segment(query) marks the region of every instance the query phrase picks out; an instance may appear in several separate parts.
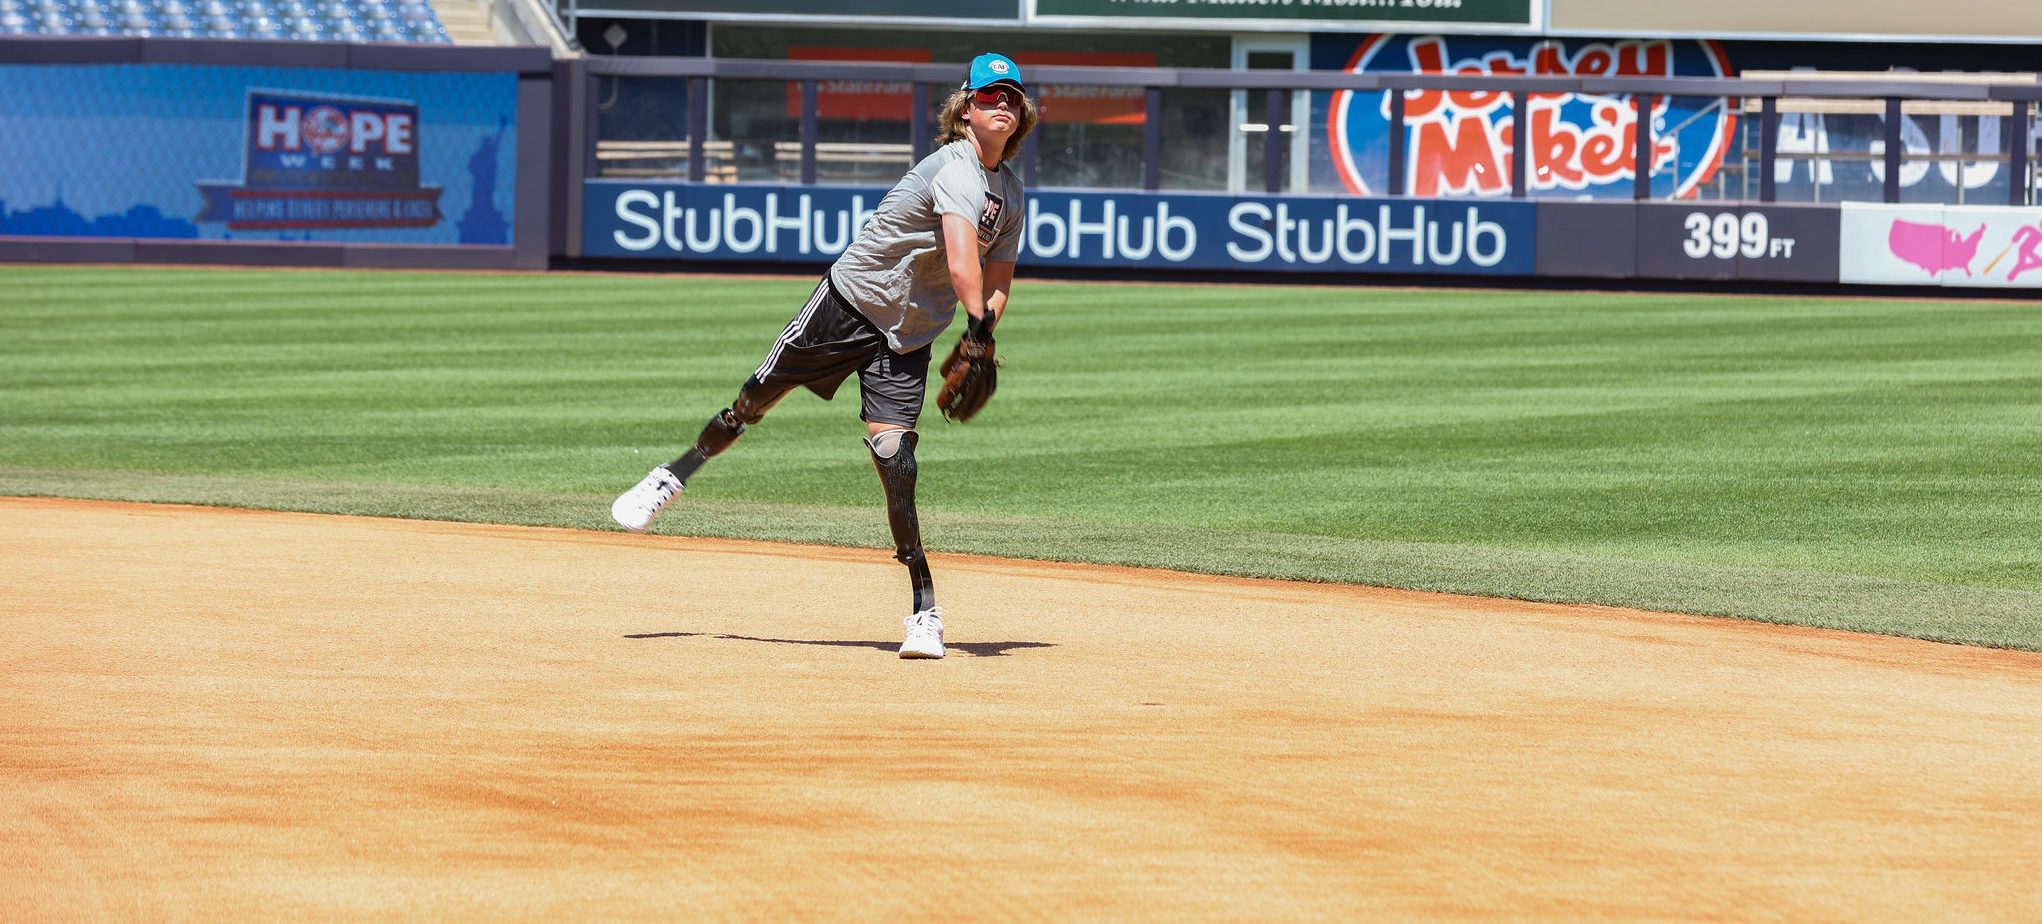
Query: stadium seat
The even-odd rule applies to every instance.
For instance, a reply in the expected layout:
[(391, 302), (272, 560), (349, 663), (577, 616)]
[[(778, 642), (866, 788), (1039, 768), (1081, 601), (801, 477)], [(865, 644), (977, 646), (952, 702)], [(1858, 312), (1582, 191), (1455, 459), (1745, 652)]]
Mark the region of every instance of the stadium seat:
[(85, 35), (105, 35), (116, 34), (117, 23), (103, 11), (95, 7), (79, 11), (76, 16), (75, 27), (78, 33)]
[(427, 0), (0, 0), (0, 35), (102, 35), (231, 38), (285, 38), (321, 41), (446, 43), (451, 41)]
[(31, 19), (37, 33), (45, 35), (65, 35), (71, 32), (72, 23), (67, 13), (51, 9), (39, 9), (32, 14)]

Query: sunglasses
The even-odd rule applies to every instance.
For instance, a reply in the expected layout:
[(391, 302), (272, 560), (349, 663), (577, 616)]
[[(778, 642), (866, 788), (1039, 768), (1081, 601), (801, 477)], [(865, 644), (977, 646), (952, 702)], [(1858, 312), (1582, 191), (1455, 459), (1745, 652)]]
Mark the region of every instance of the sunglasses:
[(1020, 108), (1022, 104), (1022, 94), (1010, 87), (1000, 86), (991, 86), (975, 91), (975, 101), (979, 104), (987, 106), (996, 106), (1004, 100), (1011, 108)]

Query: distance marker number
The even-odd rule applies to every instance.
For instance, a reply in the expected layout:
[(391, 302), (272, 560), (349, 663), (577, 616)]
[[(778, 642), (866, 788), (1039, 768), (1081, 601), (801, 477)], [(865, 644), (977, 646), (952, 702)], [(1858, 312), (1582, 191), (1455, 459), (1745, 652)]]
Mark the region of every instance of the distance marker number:
[(1775, 238), (1770, 235), (1769, 223), (1765, 214), (1756, 212), (1739, 215), (1735, 213), (1719, 213), (1712, 216), (1703, 212), (1692, 212), (1685, 217), (1684, 226), (1690, 235), (1683, 241), (1683, 251), (1692, 259), (1711, 257), (1729, 259), (1740, 255), (1747, 259), (1775, 258), (1792, 259), (1795, 242), (1794, 238)]

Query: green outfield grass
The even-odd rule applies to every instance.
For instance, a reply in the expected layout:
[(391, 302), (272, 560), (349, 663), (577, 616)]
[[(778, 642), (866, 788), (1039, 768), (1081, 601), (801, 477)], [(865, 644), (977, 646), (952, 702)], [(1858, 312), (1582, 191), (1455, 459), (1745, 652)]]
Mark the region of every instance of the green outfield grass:
[[(930, 548), (1627, 605), (2042, 650), (2042, 305), (2015, 302), (1051, 283), (1022, 279), (1000, 333), (1002, 392), (970, 426), (925, 418), (920, 493)], [(0, 493), (132, 499), (606, 528), (608, 499), (684, 447), (754, 368), (812, 283), (671, 277), (0, 267)], [(834, 403), (800, 392), (701, 474), (656, 531), (890, 547), (851, 382)]]

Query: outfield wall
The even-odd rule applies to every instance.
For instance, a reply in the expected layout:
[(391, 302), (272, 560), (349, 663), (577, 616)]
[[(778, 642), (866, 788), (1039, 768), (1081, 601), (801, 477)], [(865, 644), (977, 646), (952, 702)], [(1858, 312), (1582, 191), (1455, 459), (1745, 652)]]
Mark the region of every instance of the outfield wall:
[[(885, 187), (588, 177), (596, 157), (594, 68), (585, 60), (554, 61), (545, 49), (118, 38), (0, 41), (0, 186), (0, 260), (543, 269), (554, 256), (717, 264), (824, 264), (840, 252), (886, 192)], [(1036, 187), (1028, 198), (1027, 266), (1212, 273), (1470, 276), (2028, 287), (2042, 283), (2042, 210), (2022, 206), (1899, 205), (1900, 145), (1885, 153), (1887, 203), (1806, 204), (1674, 198), (1625, 173), (1589, 198), (1536, 197), (1532, 177), (1513, 176), (1516, 197), (1429, 197), (1326, 193), (1232, 193)], [(1760, 81), (1719, 81), (1704, 88), (1730, 96), (1820, 92), (1884, 96), (1889, 113), (1923, 92), (2021, 108), (2042, 94), (2033, 87), (1930, 88), (1881, 84), (1839, 89)], [(1061, 80), (1226, 88), (1248, 78), (1239, 74), (1070, 67), (1043, 73)], [(776, 62), (609, 61), (604, 72), (642, 68), (704, 86), (709, 76), (791, 79)], [(1542, 78), (1511, 93), (1698, 92), (1691, 83)], [(1380, 75), (1286, 72), (1261, 76), (1272, 99), (1283, 87), (1379, 87)], [(814, 174), (816, 76), (807, 74), (802, 172)], [(1444, 76), (1412, 80), (1494, 95), (1493, 78)], [(2014, 144), (2009, 162), (2025, 164), (2026, 144)], [(1392, 158), (1382, 170), (1404, 176), (1404, 162)], [(1618, 198), (1627, 176), (1634, 198)]]
[(0, 213), (0, 260), (543, 269), (553, 248), (554, 62), (545, 48), (134, 38), (0, 39)]
[[(1022, 262), (1027, 266), (1275, 273), (1308, 273), (1926, 285), (2028, 288), (2042, 285), (2042, 209), (1859, 204), (1829, 205), (1391, 198), (1051, 190), (1030, 192)], [(838, 255), (887, 191), (883, 188), (594, 180), (584, 183), (581, 253), (590, 257), (716, 264), (826, 264)]]

